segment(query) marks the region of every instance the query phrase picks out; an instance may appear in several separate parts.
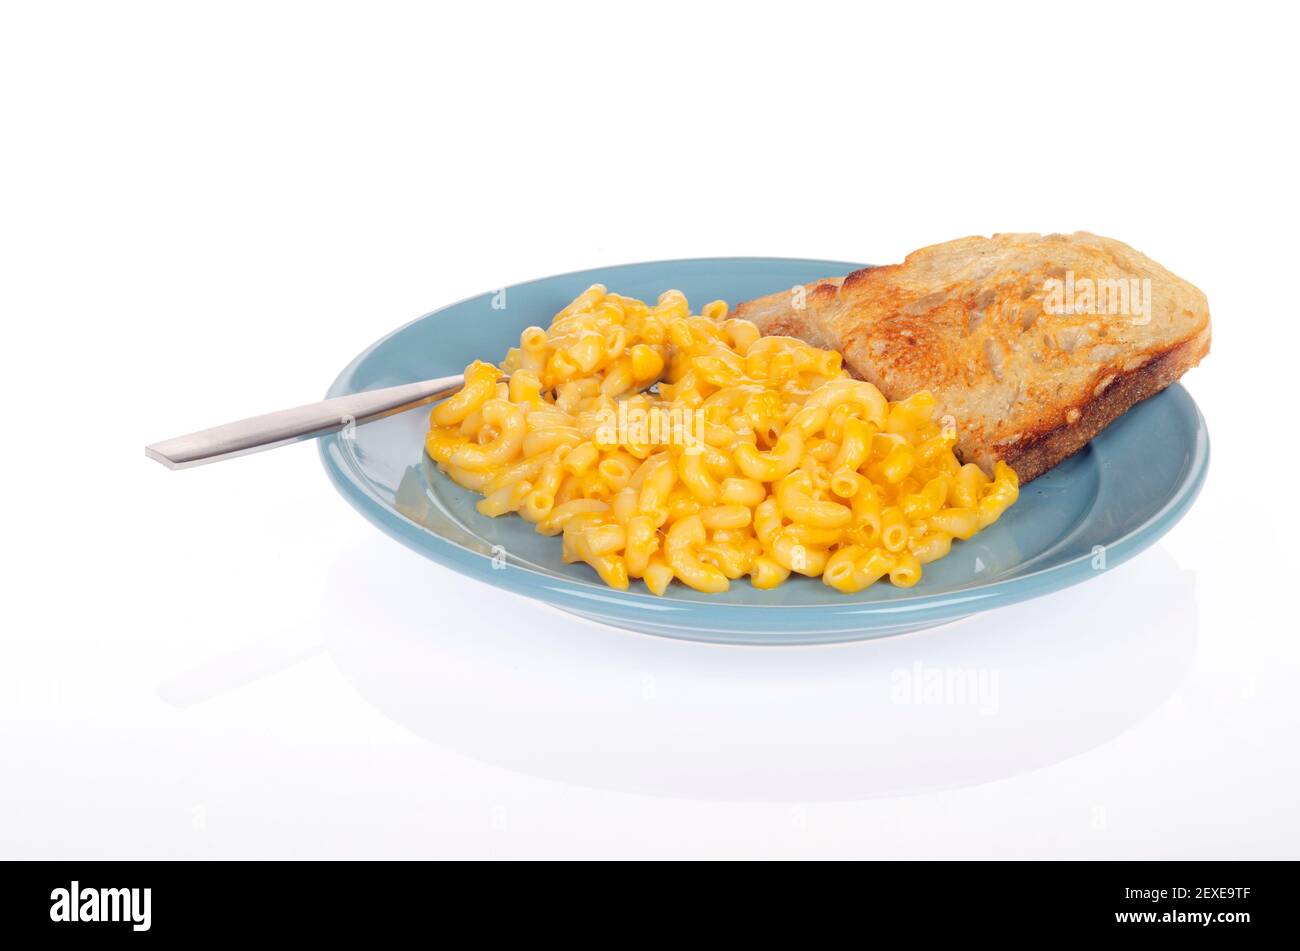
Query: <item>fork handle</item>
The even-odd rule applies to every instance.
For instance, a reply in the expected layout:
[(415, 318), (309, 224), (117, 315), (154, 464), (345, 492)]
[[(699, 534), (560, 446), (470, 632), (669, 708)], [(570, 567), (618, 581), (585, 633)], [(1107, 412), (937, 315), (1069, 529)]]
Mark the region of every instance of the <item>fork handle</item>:
[(187, 468), (257, 452), (335, 432), (352, 425), (359, 425), (435, 401), (451, 394), (465, 384), (463, 374), (444, 377), (348, 395), (229, 423), (145, 446), (145, 455), (172, 469)]

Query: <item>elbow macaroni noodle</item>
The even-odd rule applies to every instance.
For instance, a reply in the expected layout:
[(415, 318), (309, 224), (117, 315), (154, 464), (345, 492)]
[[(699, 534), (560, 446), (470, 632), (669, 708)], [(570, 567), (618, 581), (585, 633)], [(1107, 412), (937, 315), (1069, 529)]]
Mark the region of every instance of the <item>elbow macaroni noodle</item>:
[(500, 366), (477, 361), (466, 368), (464, 389), (433, 408), (426, 451), (454, 481), (483, 495), (477, 510), (491, 518), (515, 511), (545, 535), (561, 535), (565, 562), (585, 561), (610, 587), (625, 589), (638, 578), (657, 596), (675, 579), (703, 592), (720, 592), (745, 575), (756, 588), (776, 588), (793, 573), (819, 578), (840, 592), (856, 592), (884, 578), (901, 588), (917, 584), (925, 564), (947, 555), (954, 539), (967, 539), (996, 520), (1018, 498), (1018, 477), (1000, 461), (991, 480), (974, 464), (962, 465), (954, 454), (955, 427), (935, 422), (935, 399), (925, 390), (892, 404), (872, 385), (847, 376), (838, 354), (789, 337), (764, 336), (748, 321), (729, 318), (726, 302), (714, 300), (693, 316), (682, 293), (670, 289), (652, 306), (594, 285), (561, 310), (548, 329), (528, 327)]

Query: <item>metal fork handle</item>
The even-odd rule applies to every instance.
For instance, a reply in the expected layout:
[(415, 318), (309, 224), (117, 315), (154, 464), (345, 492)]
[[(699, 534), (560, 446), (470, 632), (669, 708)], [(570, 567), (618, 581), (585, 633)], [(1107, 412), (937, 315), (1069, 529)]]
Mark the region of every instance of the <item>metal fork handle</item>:
[(349, 425), (360, 425), (442, 399), (464, 386), (463, 374), (450, 376), (348, 395), (229, 423), (145, 446), (145, 455), (172, 469), (182, 469), (245, 455), (336, 432)]

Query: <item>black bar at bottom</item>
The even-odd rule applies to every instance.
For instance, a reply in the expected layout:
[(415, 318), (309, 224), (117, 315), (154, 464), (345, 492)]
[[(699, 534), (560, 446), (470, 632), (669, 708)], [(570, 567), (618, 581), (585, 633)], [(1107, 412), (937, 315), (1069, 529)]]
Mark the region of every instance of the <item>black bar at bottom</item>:
[[(448, 927), (485, 927), (484, 940), (500, 925), (531, 928), (535, 940), (582, 932), (687, 938), (720, 928), (756, 929), (770, 938), (791, 928), (806, 928), (806, 941), (825, 925), (848, 926), (864, 940), (878, 940), (902, 927), (928, 939), (943, 936), (978, 938), (1045, 936), (1211, 938), (1230, 942), (1290, 933), (1292, 862), (843, 863), (818, 871), (730, 864), (724, 870), (663, 862), (646, 872), (627, 864), (592, 875), (578, 864), (559, 872), (471, 864), (460, 868), (405, 862), (146, 862), (13, 862), (0, 864), (0, 936), (38, 939), (80, 937), (93, 940), (212, 939), (275, 935), (336, 940), (349, 936), (377, 939), (425, 932), (432, 943), (453, 939)], [(624, 923), (613, 933), (595, 924), (612, 916)]]

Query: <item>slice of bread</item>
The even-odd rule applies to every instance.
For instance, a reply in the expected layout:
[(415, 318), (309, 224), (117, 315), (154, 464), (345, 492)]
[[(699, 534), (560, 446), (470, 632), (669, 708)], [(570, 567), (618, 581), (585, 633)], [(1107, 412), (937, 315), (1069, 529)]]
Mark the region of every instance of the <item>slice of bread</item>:
[(942, 414), (953, 416), (958, 428), (958, 455), (990, 472), (996, 459), (1006, 461), (1026, 483), (1075, 452), (1127, 409), (1175, 381), (1209, 352), (1210, 322), (1207, 298), (1195, 287), (1120, 241), (1081, 232), (1070, 235), (1007, 234), (964, 238), (914, 251), (902, 264), (868, 268), (741, 304), (734, 315), (755, 322), (765, 334), (789, 335), (842, 352), (849, 372), (876, 385), (891, 399), (901, 399), (922, 388), (935, 394)]

